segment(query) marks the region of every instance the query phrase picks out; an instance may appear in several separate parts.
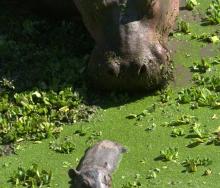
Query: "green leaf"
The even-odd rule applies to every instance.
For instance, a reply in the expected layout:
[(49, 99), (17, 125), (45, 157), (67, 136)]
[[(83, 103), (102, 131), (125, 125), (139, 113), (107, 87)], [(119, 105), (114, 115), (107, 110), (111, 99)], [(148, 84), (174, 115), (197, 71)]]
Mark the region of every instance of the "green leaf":
[(133, 119), (137, 118), (137, 115), (135, 114), (130, 114), (125, 118), (129, 119)]

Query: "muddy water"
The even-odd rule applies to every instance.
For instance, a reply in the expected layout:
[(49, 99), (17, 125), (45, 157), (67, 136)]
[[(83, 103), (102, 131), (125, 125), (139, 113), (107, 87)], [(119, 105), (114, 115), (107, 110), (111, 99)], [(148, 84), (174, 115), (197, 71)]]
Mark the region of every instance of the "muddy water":
[(220, 47), (219, 45), (219, 49), (217, 49), (213, 48), (213, 44), (209, 44), (205, 46), (206, 47), (201, 48), (200, 53), (201, 57), (211, 57), (216, 56), (220, 54)]
[(180, 0), (180, 11), (179, 15), (183, 20), (187, 20), (188, 22), (193, 21), (200, 22), (201, 20), (201, 16), (202, 18), (201, 12), (197, 10), (192, 11), (186, 10), (185, 5), (186, 7), (186, 1), (184, 0)]
[[(185, 65), (178, 64), (174, 62), (174, 80), (175, 81), (171, 82), (171, 86), (176, 87), (185, 87), (191, 85), (192, 77), (192, 73), (189, 68), (184, 66)], [(180, 15), (179, 17), (190, 22), (200, 22), (202, 17), (202, 16), (199, 11), (189, 11), (184, 8), (186, 4), (185, 0), (180, 0)], [(206, 57), (212, 57), (220, 54), (220, 45), (219, 48), (213, 47), (213, 44), (207, 44), (199, 50), (199, 54), (201, 58)], [(168, 46), (168, 47), (171, 52), (171, 54), (172, 60), (175, 55), (175, 54), (181, 50), (183, 46), (188, 46), (189, 42), (188, 41), (180, 40), (174, 40), (176, 39), (169, 41)]]
[[(192, 72), (190, 72), (190, 69), (181, 64), (178, 64), (174, 62), (174, 68), (173, 72), (174, 80), (169, 84), (173, 87), (185, 87), (191, 84), (192, 76)], [(188, 45), (187, 41), (172, 40), (168, 42), (168, 47), (171, 53), (171, 59), (173, 59), (173, 58), (178, 51), (181, 50), (182, 46), (188, 46)]]
[(192, 80), (192, 72), (190, 72), (190, 69), (180, 64), (176, 64), (178, 65), (175, 65), (174, 72), (174, 80), (170, 83), (172, 87), (185, 87), (190, 85)]

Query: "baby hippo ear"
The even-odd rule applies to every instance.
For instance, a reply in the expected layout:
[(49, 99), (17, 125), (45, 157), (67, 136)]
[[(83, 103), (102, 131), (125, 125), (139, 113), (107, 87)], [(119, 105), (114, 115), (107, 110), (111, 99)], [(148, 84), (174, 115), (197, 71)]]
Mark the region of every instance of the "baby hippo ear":
[(75, 169), (69, 169), (68, 174), (70, 178), (73, 178), (80, 175), (80, 172)]

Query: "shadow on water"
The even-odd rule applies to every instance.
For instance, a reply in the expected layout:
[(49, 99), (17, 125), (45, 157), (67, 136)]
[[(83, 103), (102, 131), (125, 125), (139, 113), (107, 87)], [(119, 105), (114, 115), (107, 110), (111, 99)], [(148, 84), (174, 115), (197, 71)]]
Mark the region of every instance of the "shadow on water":
[(68, 174), (68, 175), (70, 179), (68, 183), (69, 184), (69, 188), (76, 188), (75, 185), (74, 176), (73, 178), (72, 173), (73, 169), (69, 169)]
[(53, 90), (57, 91), (65, 87), (74, 86), (74, 88), (84, 88), (85, 74), (86, 64), (94, 44), (94, 43), (85, 28), (81, 20), (76, 20), (52, 19), (49, 17), (40, 16), (30, 11), (31, 10), (30, 6), (27, 6), (25, 0), (21, 1), (11, 0), (8, 1), (4, 0), (0, 2), (0, 22), (1, 26), (0, 31), (0, 78), (6, 78), (14, 81), (14, 83), (18, 92), (30, 90), (37, 88), (44, 90)]
[[(87, 103), (97, 105), (106, 108), (113, 106), (118, 106), (141, 98), (146, 96), (146, 93), (135, 94), (119, 93), (114, 92), (110, 93), (99, 92), (89, 89), (86, 83), (86, 69), (89, 56), (93, 48), (94, 43), (80, 19), (66, 20), (61, 16), (60, 19), (57, 19), (58, 15), (52, 19), (44, 14), (37, 14), (31, 10), (30, 4), (26, 4), (26, 0), (19, 1), (15, 0), (4, 0), (0, 2), (0, 23), (2, 27), (0, 29), (0, 79), (5, 78), (12, 80), (16, 88), (16, 92), (22, 92), (37, 89), (46, 91), (49, 90), (59, 91), (64, 88), (73, 86), (86, 100)], [(152, 93), (148, 93), (147, 95), (152, 95)], [(33, 0), (29, 2), (36, 2)]]
[[(35, 89), (59, 91), (67, 87), (73, 86), (86, 100), (87, 103), (97, 105), (106, 108), (114, 106), (119, 106), (126, 103), (132, 102), (144, 97), (154, 95), (154, 93), (131, 93), (99, 92), (89, 89), (86, 83), (86, 69), (88, 60), (94, 45), (94, 43), (80, 19), (69, 20), (65, 20), (62, 15), (58, 20), (58, 14), (53, 18), (53, 11), (49, 17), (44, 14), (39, 15), (31, 11), (30, 4), (26, 4), (28, 0), (2, 0), (0, 3), (0, 23), (2, 27), (0, 29), (0, 79), (5, 78), (13, 80), (16, 88), (16, 92), (21, 92)], [(186, 75), (184, 78), (188, 79), (190, 76)], [(32, 0), (28, 2), (37, 2)], [(179, 70), (180, 73), (185, 71)], [(41, 5), (43, 1), (39, 1)], [(53, 2), (49, 0), (46, 2)]]
[[(86, 69), (88, 60), (94, 45), (94, 43), (83, 24), (75, 7), (72, 0), (66, 0), (61, 2), (58, 0), (2, 0), (0, 3), (0, 23), (2, 27), (0, 29), (0, 78), (4, 77), (9, 79), (14, 80), (17, 90), (20, 91), (30, 90), (36, 88), (47, 90), (59, 90), (66, 87), (72, 86), (80, 92), (82, 96), (87, 95), (89, 99), (88, 102), (105, 107), (110, 106), (117, 106), (127, 102), (136, 100), (145, 96), (152, 95), (153, 93), (132, 94), (122, 93), (103, 93), (92, 90), (88, 90), (86, 83)], [(181, 87), (187, 85), (192, 77), (187, 68), (181, 65), (176, 65), (174, 73), (174, 82), (170, 84), (176, 87)], [(180, 0), (180, 10), (185, 10), (185, 0)], [(170, 43), (175, 50), (176, 45), (185, 45), (181, 44)], [(101, 102), (96, 98), (100, 98)]]

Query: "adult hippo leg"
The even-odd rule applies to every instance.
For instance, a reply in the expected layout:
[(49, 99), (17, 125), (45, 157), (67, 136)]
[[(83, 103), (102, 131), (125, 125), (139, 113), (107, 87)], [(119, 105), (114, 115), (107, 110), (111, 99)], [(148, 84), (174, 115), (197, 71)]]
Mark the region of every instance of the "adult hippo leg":
[(179, 0), (74, 0), (82, 16), (84, 22), (87, 28), (96, 42), (96, 46), (92, 54), (88, 67), (89, 80), (92, 85), (100, 89), (115, 90), (151, 90), (159, 87), (167, 82), (170, 72), (170, 67), (169, 52), (166, 46), (168, 35), (178, 13), (179, 5)]

